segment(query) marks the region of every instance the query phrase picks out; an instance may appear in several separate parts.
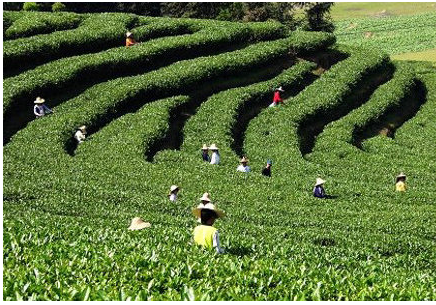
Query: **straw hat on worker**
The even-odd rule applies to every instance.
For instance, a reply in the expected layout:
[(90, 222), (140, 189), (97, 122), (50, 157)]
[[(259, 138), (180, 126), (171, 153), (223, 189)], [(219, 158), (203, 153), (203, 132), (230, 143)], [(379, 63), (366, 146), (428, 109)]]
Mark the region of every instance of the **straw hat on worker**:
[(221, 218), (225, 216), (225, 213), (217, 208), (216, 208), (214, 204), (210, 203), (206, 203), (208, 204), (201, 204), (196, 208), (192, 211), (194, 216), (198, 218), (201, 218), (201, 212), (204, 208), (205, 209), (215, 212), (217, 216), (217, 218)]
[(173, 202), (177, 201), (178, 192), (180, 188), (176, 185), (172, 185), (170, 188), (170, 191), (168, 195), (169, 196), (169, 200)]
[(148, 222), (144, 222), (140, 217), (136, 217), (132, 219), (131, 224), (128, 229), (131, 230), (140, 230), (146, 228), (151, 227), (151, 224)]
[(41, 98), (42, 97), (37, 97), (34, 102), (34, 104), (41, 104), (45, 103), (45, 99)]
[(131, 37), (132, 35), (133, 34), (129, 31), (127, 32), (126, 33), (126, 37)]
[(220, 160), (220, 156), (218, 150), (220, 149), (215, 145), (217, 144), (212, 144), (209, 148), (212, 152), (212, 154), (210, 164), (219, 164)]
[(402, 179), (406, 180), (407, 176), (402, 172), (396, 177), (396, 182), (397, 182), (401, 179)]
[(316, 181), (315, 186), (319, 186), (324, 184), (326, 181), (321, 178), (317, 177), (319, 178), (316, 178)]
[(204, 204), (210, 203), (211, 202), (210, 195), (210, 194), (206, 192), (207, 193), (204, 193), (202, 197), (201, 196), (200, 201)]

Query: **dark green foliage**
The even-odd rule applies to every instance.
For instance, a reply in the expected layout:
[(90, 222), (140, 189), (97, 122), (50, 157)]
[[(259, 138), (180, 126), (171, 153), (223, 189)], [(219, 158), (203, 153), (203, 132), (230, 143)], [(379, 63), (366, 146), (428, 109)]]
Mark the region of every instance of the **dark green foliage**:
[(27, 37), (39, 34), (44, 34), (56, 31), (66, 30), (76, 28), (86, 17), (72, 13), (64, 13), (60, 14), (36, 12), (26, 12), (10, 26), (7, 29), (5, 33), (5, 39), (14, 39)]
[[(135, 18), (135, 35), (144, 39), (164, 35), (176, 36), (155, 39), (128, 49), (123, 47), (52, 62), (4, 81), (4, 108), (15, 102), (20, 94), (35, 94), (41, 89), (70, 88), (87, 75), (108, 74), (109, 81), (100, 81), (53, 108), (56, 113), (33, 121), (21, 129), (3, 149), (3, 300), (436, 300), (436, 239), (434, 190), (436, 113), (436, 77), (433, 66), (399, 64), (390, 81), (379, 87), (364, 104), (327, 126), (318, 138), (312, 155), (302, 157), (299, 146), (298, 127), (311, 115), (324, 120), (327, 113), (349, 106), (347, 97), (356, 91), (366, 94), (365, 80), (390, 70), (391, 64), (386, 54), (373, 50), (332, 46), (335, 37), (326, 33), (282, 32), (283, 27), (275, 23), (233, 24), (211, 21)], [(273, 98), (271, 88), (281, 85), (289, 92), (311, 75), (315, 65), (292, 55), (320, 59), (327, 48), (335, 48), (349, 57), (324, 72), (317, 68), (318, 79), (279, 107), (265, 109), (248, 124), (243, 145), (253, 171), (247, 175), (235, 171), (239, 161), (231, 146), (233, 139), (232, 129), (244, 112)], [(419, 83), (425, 88), (425, 102), (413, 117), (396, 131), (395, 138), (375, 137), (364, 143), (365, 151), (359, 151), (346, 141), (353, 128), (370, 124), (399, 105), (406, 105), (402, 96)], [(197, 223), (191, 212), (205, 191), (210, 192), (212, 201), (228, 215), (215, 223), (226, 254), (220, 255), (193, 246), (192, 231)], [(169, 131), (176, 110), (187, 116), (180, 150), (161, 150), (150, 163), (145, 156), (150, 146)], [(222, 83), (241, 74), (248, 78), (267, 69), (269, 64), (285, 70), (269, 80), (219, 92)], [(221, 147), (222, 163), (215, 167), (201, 160), (200, 147), (213, 141)], [(88, 125), (90, 134), (71, 157), (66, 150), (75, 129), (82, 124)], [(208, 86), (218, 92), (205, 99), (194, 114), (182, 111), (196, 93)], [(316, 176), (325, 177), (327, 193), (337, 197), (329, 200), (314, 199), (311, 192)], [(408, 191), (402, 194), (393, 192), (393, 179), (400, 170), (408, 175)], [(129, 222), (137, 215), (153, 225), (141, 231), (128, 231)], [(136, 63), (146, 70), (133, 76), (117, 78), (123, 65), (131, 67)], [(168, 201), (168, 189), (173, 183), (182, 187), (175, 204)], [(234, 45), (237, 40), (254, 43), (225, 53), (219, 48), (225, 44)], [(266, 178), (259, 174), (267, 159), (273, 159), (272, 178)], [(166, 59), (167, 65), (149, 71), (146, 63)], [(183, 51), (198, 49), (192, 59), (181, 61)], [(209, 48), (215, 49), (216, 55), (197, 57)], [(91, 15), (101, 25), (105, 21)]]

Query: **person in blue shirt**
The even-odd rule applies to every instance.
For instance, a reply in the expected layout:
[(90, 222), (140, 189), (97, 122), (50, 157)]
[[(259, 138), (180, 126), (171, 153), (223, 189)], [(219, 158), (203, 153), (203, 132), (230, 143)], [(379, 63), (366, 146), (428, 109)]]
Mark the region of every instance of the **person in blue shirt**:
[(321, 198), (326, 198), (326, 196), (325, 191), (323, 186), (326, 181), (320, 178), (317, 178), (316, 181), (315, 188), (314, 186), (313, 193), (314, 197)]
[(210, 162), (210, 159), (208, 151), (209, 148), (208, 147), (205, 143), (202, 148), (202, 155), (203, 161), (208, 162)]
[(43, 98), (37, 97), (35, 101), (34, 102), (34, 113), (36, 117), (37, 118), (38, 118), (50, 113), (53, 113), (53, 111), (44, 104), (45, 102), (45, 100)]

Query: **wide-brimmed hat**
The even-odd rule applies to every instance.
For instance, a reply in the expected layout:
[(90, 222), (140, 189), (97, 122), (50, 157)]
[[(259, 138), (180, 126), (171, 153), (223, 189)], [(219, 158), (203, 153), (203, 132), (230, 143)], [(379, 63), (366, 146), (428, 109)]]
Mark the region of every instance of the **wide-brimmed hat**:
[(318, 178), (317, 177), (315, 186), (321, 185), (325, 183), (326, 181), (320, 178)]
[(284, 88), (283, 90), (282, 86), (279, 87), (274, 90), (277, 91), (284, 92)]
[(34, 102), (36, 104), (43, 104), (45, 101), (46, 100), (40, 97), (37, 97)]
[(214, 144), (213, 144), (208, 148), (211, 150), (218, 150), (218, 147)]
[(172, 185), (170, 188), (170, 193), (174, 192), (176, 190), (180, 188), (176, 185)]
[(86, 125), (83, 125), (77, 128), (83, 132), (83, 133), (87, 133), (86, 129)]
[(206, 209), (210, 210), (215, 212), (218, 218), (221, 218), (225, 216), (225, 213), (222, 211), (216, 208), (214, 204), (210, 203), (209, 203), (205, 205), (201, 204), (195, 209), (193, 211), (193, 215), (198, 218), (202, 217), (201, 216), (201, 210)]
[(402, 171), (396, 178), (397, 182), (400, 178), (405, 178), (406, 180), (406, 176)]
[(133, 34), (132, 33), (128, 31), (127, 33), (126, 31), (126, 37), (131, 37)]
[(148, 222), (144, 222), (140, 217), (136, 217), (132, 219), (130, 227), (127, 229), (132, 230), (139, 230), (150, 227), (152, 225)]
[(202, 150), (208, 150), (209, 149), (207, 145), (205, 144), (203, 144)]
[(209, 198), (210, 194), (206, 192), (207, 193), (204, 193), (202, 197), (201, 196), (200, 201), (204, 201), (211, 202), (211, 199)]
[(249, 161), (244, 155), (243, 157), (240, 161), (240, 163), (248, 163)]

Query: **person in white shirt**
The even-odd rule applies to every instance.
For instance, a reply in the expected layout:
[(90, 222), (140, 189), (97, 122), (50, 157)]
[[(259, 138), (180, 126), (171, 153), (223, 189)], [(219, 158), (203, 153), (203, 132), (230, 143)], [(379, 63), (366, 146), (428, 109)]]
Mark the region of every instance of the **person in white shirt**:
[(35, 101), (34, 102), (34, 113), (37, 119), (47, 114), (52, 113), (54, 112), (44, 104), (46, 100), (40, 97), (37, 97)]
[(177, 196), (179, 191), (179, 187), (176, 185), (172, 185), (170, 188), (169, 199), (170, 201), (175, 202), (177, 201)]
[(220, 160), (219, 152), (218, 151), (218, 147), (214, 144), (212, 144), (209, 148), (212, 152), (211, 160), (210, 164), (219, 164)]
[(248, 159), (244, 156), (243, 157), (240, 161), (241, 164), (237, 167), (237, 171), (242, 172), (250, 172), (251, 170), (249, 166), (246, 164), (248, 163)]
[(84, 126), (80, 126), (74, 135), (74, 137), (77, 141), (79, 145), (81, 143), (85, 140), (87, 132), (86, 130), (86, 126), (82, 125)]

